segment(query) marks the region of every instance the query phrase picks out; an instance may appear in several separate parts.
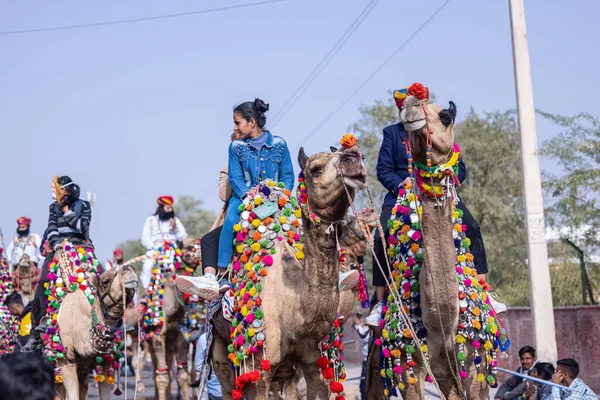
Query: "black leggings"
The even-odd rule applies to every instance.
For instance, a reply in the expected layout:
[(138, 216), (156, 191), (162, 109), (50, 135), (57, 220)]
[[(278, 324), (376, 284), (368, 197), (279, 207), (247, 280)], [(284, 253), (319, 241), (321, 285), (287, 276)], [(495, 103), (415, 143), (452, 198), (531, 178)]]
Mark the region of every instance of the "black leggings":
[[(463, 210), (463, 222), (467, 227), (467, 236), (471, 241), (470, 250), (474, 257), (474, 261), (478, 274), (488, 274), (488, 267), (484, 244), (479, 225), (463, 202), (458, 203), (457, 208)], [(375, 255), (389, 278), (390, 273), (385, 260), (386, 255), (380, 239), (379, 232), (375, 231), (374, 245), (375, 247)], [(380, 270), (374, 257), (373, 259), (373, 286), (386, 286), (386, 281)], [(390, 219), (393, 206), (385, 206), (382, 210), (380, 220), (382, 227), (386, 227), (389, 219)], [(388, 230), (384, 228), (386, 243), (389, 236)]]
[(222, 229), (222, 226), (219, 226), (202, 237), (201, 242), (202, 272), (204, 273), (205, 266), (210, 266), (217, 269), (219, 242)]

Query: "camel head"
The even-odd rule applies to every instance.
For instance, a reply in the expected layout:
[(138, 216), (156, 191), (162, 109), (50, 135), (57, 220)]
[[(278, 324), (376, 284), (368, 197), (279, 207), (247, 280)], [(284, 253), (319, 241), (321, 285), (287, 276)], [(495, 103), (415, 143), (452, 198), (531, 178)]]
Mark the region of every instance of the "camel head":
[(353, 142), (351, 146), (347, 144), (340, 150), (332, 147), (330, 152), (317, 153), (309, 157), (305, 153), (303, 148), (299, 149), (298, 161), (303, 174), (310, 207), (318, 217), (325, 221), (333, 222), (341, 220), (345, 215), (350, 204), (344, 187), (344, 183), (353, 199), (356, 190), (366, 189), (366, 181), (367, 171), (363, 155), (356, 145), (356, 139), (352, 136)]
[(23, 254), (19, 261), (18, 266), (18, 267), (20, 274), (24, 275), (29, 274), (32, 264), (31, 260), (28, 254)]
[(192, 268), (196, 269), (200, 265), (201, 261), (201, 254), (200, 243), (196, 240), (191, 238), (187, 238), (183, 240), (182, 251), (182, 258), (186, 265)]
[(373, 208), (369, 209), (365, 208), (362, 213), (359, 217), (360, 221), (369, 227), (373, 229), (376, 228), (377, 224), (378, 217), (376, 212)]
[[(115, 315), (122, 316), (125, 310), (126, 305), (132, 301), (138, 282), (138, 278), (134, 268), (129, 265), (123, 265), (117, 272), (113, 269), (106, 271), (100, 276), (100, 280), (98, 286), (98, 293), (101, 300), (109, 311), (110, 315)], [(125, 304), (123, 304), (123, 286), (125, 290)]]
[(429, 136), (432, 147), (432, 159), (433, 165), (443, 164), (447, 160), (453, 149), (454, 139), (454, 125), (457, 111), (456, 106), (451, 100), (449, 103), (449, 107), (446, 109), (436, 104), (428, 104), (429, 90), (419, 83), (415, 83), (408, 88), (407, 97), (404, 99), (400, 108), (400, 119), (409, 135), (413, 153), (416, 159), (424, 160), (426, 156), (427, 141)]

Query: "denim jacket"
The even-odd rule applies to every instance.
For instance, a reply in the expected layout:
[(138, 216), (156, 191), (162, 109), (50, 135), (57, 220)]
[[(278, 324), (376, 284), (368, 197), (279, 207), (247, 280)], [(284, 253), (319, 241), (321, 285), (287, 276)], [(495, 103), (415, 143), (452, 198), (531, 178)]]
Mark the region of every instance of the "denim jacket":
[(249, 189), (255, 186), (261, 181), (268, 178), (276, 182), (283, 182), (288, 190), (292, 190), (295, 179), (291, 157), (286, 142), (280, 137), (274, 136), (268, 131), (264, 131), (264, 134), (268, 135), (267, 140), (259, 152), (244, 140), (237, 140), (231, 143), (229, 147), (229, 180), (232, 186), (233, 191), (239, 199), (243, 199)]

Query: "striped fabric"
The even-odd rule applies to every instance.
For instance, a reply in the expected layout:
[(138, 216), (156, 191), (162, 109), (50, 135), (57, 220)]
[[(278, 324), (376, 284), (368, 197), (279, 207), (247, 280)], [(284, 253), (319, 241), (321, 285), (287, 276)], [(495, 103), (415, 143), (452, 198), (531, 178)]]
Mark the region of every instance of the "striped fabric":
[[(51, 204), (49, 210), (49, 219), (46, 234), (52, 248), (56, 250), (60, 243), (65, 240), (69, 240), (75, 244), (81, 244), (86, 240), (90, 242), (89, 235), (89, 228), (91, 220), (91, 208), (89, 202), (81, 200), (77, 200), (64, 215), (55, 202)], [(77, 206), (77, 202), (80, 202), (80, 215), (78, 216), (74, 210)]]

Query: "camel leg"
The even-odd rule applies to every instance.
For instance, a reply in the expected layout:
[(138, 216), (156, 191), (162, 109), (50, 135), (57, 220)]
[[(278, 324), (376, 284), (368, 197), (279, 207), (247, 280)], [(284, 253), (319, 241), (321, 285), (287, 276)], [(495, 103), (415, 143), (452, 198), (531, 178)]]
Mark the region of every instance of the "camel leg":
[(170, 388), (169, 367), (166, 362), (166, 349), (165, 338), (160, 335), (156, 335), (150, 339), (150, 348), (154, 369), (155, 395), (155, 399), (160, 400), (167, 400), (167, 393)]
[(63, 385), (65, 389), (65, 400), (79, 400), (79, 381), (77, 372), (77, 368), (76, 364), (66, 364), (61, 367), (61, 374), (63, 378)]
[(291, 379), (283, 384), (283, 386), (285, 394), (285, 400), (300, 400), (300, 395), (298, 389), (297, 380), (297, 376), (296, 376)]
[(212, 359), (214, 371), (222, 388), (223, 400), (232, 400), (231, 392), (235, 389), (235, 376), (233, 371), (231, 368), (231, 364), (228, 358), (228, 353), (225, 342), (219, 335), (215, 333), (214, 338), (214, 342), (212, 348)]
[[(109, 400), (111, 396), (110, 397), (111, 393), (112, 386), (108, 384), (106, 380), (104, 382), (98, 383), (98, 387), (100, 400)], [(103, 366), (106, 375), (106, 371), (108, 371), (108, 367), (110, 366), (106, 362)], [(88, 397), (82, 397), (81, 399), (83, 400), (87, 398)], [(117, 374), (120, 371), (116, 371)], [(115, 376), (115, 382), (116, 380), (117, 376), (116, 378)], [(87, 396), (87, 392), (86, 395)]]
[[(178, 385), (182, 392), (182, 396), (183, 400), (190, 400), (190, 375), (188, 369), (188, 356), (189, 344), (185, 340), (182, 334), (177, 334), (177, 348), (176, 359), (178, 363), (177, 376), (177, 381)], [(196, 370), (193, 367), (192, 370)]]
[(87, 399), (89, 382), (89, 375), (91, 371), (87, 368), (83, 368), (79, 367), (80, 368), (77, 368), (79, 388), (79, 399)]
[(135, 377), (137, 385), (137, 392), (141, 393), (145, 392), (145, 387), (143, 383), (141, 375), (142, 365), (144, 364), (143, 360), (139, 359), (140, 356), (145, 354), (142, 350), (141, 354), (138, 349), (140, 338), (141, 337), (137, 336), (133, 338), (132, 347), (132, 365), (135, 372)]
[[(173, 362), (175, 358), (175, 354), (172, 346), (167, 345), (165, 357), (166, 359), (166, 363), (168, 370), (168, 384), (166, 392), (166, 400), (172, 400), (172, 383), (173, 379), (172, 372)], [(180, 394), (178, 389), (177, 398)]]
[(312, 363), (308, 364), (302, 364), (302, 369), (305, 379), (307, 387), (307, 400), (329, 400), (329, 389), (326, 385), (321, 378), (320, 374), (320, 370), (316, 363)]

